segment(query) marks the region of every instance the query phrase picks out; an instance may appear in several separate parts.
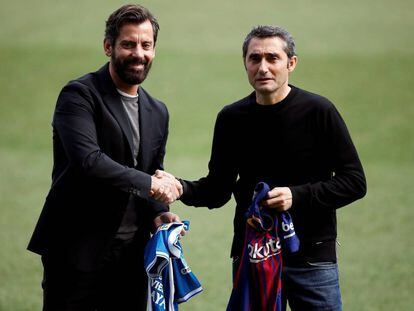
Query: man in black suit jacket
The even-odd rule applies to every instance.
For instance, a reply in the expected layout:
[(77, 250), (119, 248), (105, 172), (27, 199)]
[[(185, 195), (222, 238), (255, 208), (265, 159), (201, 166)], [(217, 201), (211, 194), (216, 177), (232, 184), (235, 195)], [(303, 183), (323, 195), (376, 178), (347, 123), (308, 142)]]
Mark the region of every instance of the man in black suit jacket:
[(44, 278), (42, 284), (44, 292), (44, 310), (144, 310), (147, 298), (145, 273), (143, 267), (143, 250), (153, 228), (164, 222), (179, 221), (178, 216), (168, 212), (168, 205), (180, 196), (182, 189), (180, 184), (171, 178), (159, 179), (151, 176), (158, 169), (162, 170), (168, 131), (168, 113), (164, 104), (150, 96), (140, 85), (146, 78), (155, 54), (155, 45), (159, 27), (157, 21), (147, 9), (136, 5), (126, 5), (113, 12), (106, 23), (104, 46), (105, 54), (110, 57), (110, 62), (97, 71), (70, 82), (62, 89), (57, 102), (53, 120), (53, 142), (54, 162), (51, 188), (29, 245), (28, 249), (41, 255), (44, 268)]

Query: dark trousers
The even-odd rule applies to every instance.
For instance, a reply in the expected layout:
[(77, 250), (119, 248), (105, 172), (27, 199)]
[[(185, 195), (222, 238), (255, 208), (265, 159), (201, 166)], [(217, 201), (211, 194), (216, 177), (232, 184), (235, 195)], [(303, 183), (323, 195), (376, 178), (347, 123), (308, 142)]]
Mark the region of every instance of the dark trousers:
[(44, 277), (42, 282), (44, 303), (43, 311), (113, 311), (146, 310), (147, 288), (147, 280), (143, 264), (143, 246), (131, 241), (114, 240), (103, 261), (102, 266), (93, 271), (81, 271), (75, 268), (67, 259), (60, 256), (41, 256), (44, 268)]

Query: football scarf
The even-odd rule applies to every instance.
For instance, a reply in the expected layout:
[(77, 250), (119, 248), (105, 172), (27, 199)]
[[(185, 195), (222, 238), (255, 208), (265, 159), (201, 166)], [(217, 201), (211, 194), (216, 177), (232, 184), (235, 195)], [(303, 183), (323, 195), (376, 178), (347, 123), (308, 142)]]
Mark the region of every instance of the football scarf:
[(178, 310), (178, 304), (187, 301), (195, 295), (201, 292), (202, 288), (199, 282), (184, 259), (181, 244), (179, 240), (180, 232), (184, 227), (188, 231), (189, 222), (185, 221), (182, 223), (175, 222), (161, 225), (152, 237), (145, 248), (144, 261), (145, 268), (148, 276), (148, 293), (147, 310), (162, 311), (160, 310), (173, 311)]
[(265, 198), (269, 190), (268, 184), (260, 182), (256, 186), (251, 206), (246, 214), (246, 228), (244, 244), (240, 263), (233, 282), (233, 288), (227, 308), (228, 311), (282, 311), (282, 305), (281, 296), (282, 284), (281, 280), (282, 274), (282, 249), (291, 252), (296, 252), (299, 248), (299, 240), (296, 236), (290, 214), (287, 212), (276, 213), (270, 209), (262, 208), (259, 203)]

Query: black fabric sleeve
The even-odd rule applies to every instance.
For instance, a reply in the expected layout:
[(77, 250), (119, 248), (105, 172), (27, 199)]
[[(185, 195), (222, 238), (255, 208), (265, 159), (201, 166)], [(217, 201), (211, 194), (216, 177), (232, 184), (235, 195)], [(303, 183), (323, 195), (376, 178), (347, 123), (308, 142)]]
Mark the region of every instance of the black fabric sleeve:
[(184, 204), (194, 206), (206, 206), (209, 208), (219, 208), (228, 202), (231, 197), (237, 176), (237, 165), (234, 154), (237, 150), (235, 144), (235, 139), (233, 131), (232, 120), (231, 116), (223, 109), (218, 115), (216, 121), (214, 131), (211, 155), (208, 168), (209, 172), (207, 176), (195, 181), (180, 180), (183, 185), (183, 193), (181, 200)]
[(345, 123), (339, 113), (333, 105), (328, 103), (315, 119), (318, 126), (318, 135), (322, 140), (329, 164), (332, 168), (332, 177), (328, 180), (290, 187), (292, 194), (292, 208), (310, 207), (315, 208), (329, 208), (334, 209), (342, 207), (354, 201), (363, 197), (366, 193), (366, 182), (364, 172), (360, 160)]
[(61, 141), (66, 154), (72, 166), (75, 166), (88, 176), (100, 179), (106, 183), (123, 191), (133, 193), (143, 198), (147, 198), (150, 191), (151, 182), (150, 175), (138, 170), (123, 165), (113, 160), (99, 149), (97, 134), (94, 119), (94, 109), (92, 97), (87, 87), (79, 83), (71, 83), (64, 88), (59, 96), (54, 115), (53, 124), (55, 130)]

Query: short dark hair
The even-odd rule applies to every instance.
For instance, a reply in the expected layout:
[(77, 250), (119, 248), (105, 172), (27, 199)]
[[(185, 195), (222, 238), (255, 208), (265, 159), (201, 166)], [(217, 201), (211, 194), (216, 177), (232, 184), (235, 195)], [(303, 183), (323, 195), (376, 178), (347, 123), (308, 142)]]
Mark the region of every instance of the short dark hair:
[(289, 58), (290, 58), (296, 55), (295, 48), (295, 43), (293, 38), (288, 31), (282, 28), (277, 26), (265, 25), (259, 25), (254, 27), (246, 37), (243, 43), (242, 49), (243, 53), (243, 59), (247, 58), (246, 57), (249, 44), (252, 38), (261, 38), (278, 37), (283, 40), (286, 44), (284, 50)]
[(149, 10), (142, 6), (133, 4), (129, 4), (121, 7), (115, 11), (111, 14), (106, 22), (105, 36), (105, 40), (108, 40), (113, 47), (123, 25), (128, 24), (140, 24), (148, 20), (151, 22), (153, 30), (154, 38), (154, 46), (157, 39), (158, 32), (160, 28), (156, 18), (152, 14)]

